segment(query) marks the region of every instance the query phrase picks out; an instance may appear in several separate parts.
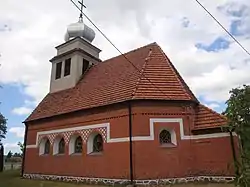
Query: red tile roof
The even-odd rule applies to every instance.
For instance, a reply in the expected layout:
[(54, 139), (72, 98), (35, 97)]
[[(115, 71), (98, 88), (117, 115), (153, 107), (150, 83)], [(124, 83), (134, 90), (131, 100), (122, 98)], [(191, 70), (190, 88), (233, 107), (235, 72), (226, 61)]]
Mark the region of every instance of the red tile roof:
[(224, 116), (216, 112), (205, 106), (201, 104), (198, 105), (198, 110), (196, 115), (195, 126), (194, 130), (205, 129), (209, 128), (220, 127), (226, 125), (227, 121), (227, 118)]
[[(75, 87), (54, 93), (49, 93), (41, 102), (33, 112), (26, 120), (26, 122), (56, 115), (63, 114), (79, 110), (111, 104), (128, 100), (139, 99), (177, 100), (186, 100), (198, 102), (196, 98), (162, 50), (156, 43), (153, 43), (148, 45), (126, 53), (125, 55), (135, 66), (131, 65), (123, 56), (118, 56), (97, 64), (89, 69)], [(197, 126), (213, 124), (211, 121), (207, 121), (208, 116), (212, 119), (217, 119), (221, 120), (216, 113), (210, 111), (202, 106), (200, 106), (196, 122)]]

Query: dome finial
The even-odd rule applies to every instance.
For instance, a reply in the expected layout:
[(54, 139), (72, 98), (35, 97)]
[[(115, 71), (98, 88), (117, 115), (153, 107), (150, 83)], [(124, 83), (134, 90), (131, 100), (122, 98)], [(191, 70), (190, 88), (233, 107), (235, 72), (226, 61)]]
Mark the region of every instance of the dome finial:
[(65, 41), (67, 41), (71, 39), (71, 38), (80, 37), (84, 39), (90, 43), (92, 42), (95, 37), (95, 32), (89, 27), (83, 23), (83, 7), (86, 8), (86, 7), (83, 3), (83, 0), (82, 1), (82, 2), (78, 1), (78, 4), (79, 2), (81, 6), (80, 8), (72, 1), (74, 4), (80, 11), (79, 21), (77, 23), (73, 23), (71, 24), (67, 27), (67, 31), (65, 35)]
[(82, 2), (78, 1), (81, 6), (80, 13), (79, 22), (81, 22), (82, 24), (83, 20), (83, 7), (86, 8), (86, 7), (83, 3), (83, 0), (82, 1)]

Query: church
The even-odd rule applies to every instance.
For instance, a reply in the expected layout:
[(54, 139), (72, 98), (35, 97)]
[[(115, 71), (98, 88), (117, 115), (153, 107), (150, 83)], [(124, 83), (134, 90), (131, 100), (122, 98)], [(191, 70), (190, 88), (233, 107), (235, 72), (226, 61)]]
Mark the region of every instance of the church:
[(183, 182), (203, 181), (222, 182), (231, 182), (234, 178), (233, 155), (232, 146), (238, 151), (237, 137), (221, 130), (227, 122), (226, 118), (200, 103), (178, 72), (168, 57), (157, 43), (152, 43), (133, 50), (119, 56), (103, 61), (99, 57), (101, 50), (92, 44), (96, 33), (81, 20), (68, 26), (64, 43), (56, 47), (58, 53), (51, 60), (51, 72), (49, 92), (25, 121), (25, 147), (22, 171), (22, 177), (29, 179), (38, 179), (80, 182), (94, 184), (131, 184), (156, 185)]

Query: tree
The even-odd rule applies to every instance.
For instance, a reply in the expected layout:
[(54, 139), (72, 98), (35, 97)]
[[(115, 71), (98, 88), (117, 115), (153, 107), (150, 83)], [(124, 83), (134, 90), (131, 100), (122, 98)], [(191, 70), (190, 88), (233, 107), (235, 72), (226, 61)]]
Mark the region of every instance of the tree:
[[(7, 124), (6, 126), (7, 122), (7, 119), (3, 116), (1, 112), (0, 113), (0, 143), (2, 139), (6, 137), (5, 136), (7, 132)], [(1, 58), (1, 53), (0, 56)], [(1, 67), (1, 63), (0, 65)], [(1, 85), (0, 87), (1, 89)]]
[(13, 157), (22, 157), (22, 153), (14, 153)]
[(24, 150), (24, 144), (20, 142), (18, 142), (18, 147), (19, 145), (21, 153), (23, 156)]
[(238, 172), (236, 174), (236, 182), (237, 186), (244, 187), (250, 186), (250, 135), (249, 137), (250, 131), (250, 86), (244, 85), (242, 86), (244, 87), (235, 88), (230, 91), (230, 98), (226, 101), (227, 107), (223, 114), (227, 117), (228, 121), (227, 129), (232, 132), (233, 131), (238, 135), (239, 139), (239, 143), (240, 151), (239, 156), (237, 160), (235, 160), (235, 164), (237, 168)]
[(6, 157), (8, 159), (10, 159), (13, 155), (14, 154), (10, 151), (9, 151)]
[(1, 140), (1, 139), (5, 138), (5, 136), (7, 132), (7, 124), (6, 126), (7, 122), (7, 121), (5, 117), (0, 113), (0, 142)]

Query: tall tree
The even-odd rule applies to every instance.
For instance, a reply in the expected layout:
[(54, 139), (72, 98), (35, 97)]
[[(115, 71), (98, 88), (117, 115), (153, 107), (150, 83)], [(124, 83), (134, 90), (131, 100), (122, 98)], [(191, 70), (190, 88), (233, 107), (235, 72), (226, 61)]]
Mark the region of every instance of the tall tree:
[[(6, 123), (7, 125), (7, 120), (6, 119), (2, 114), (0, 111), (0, 144), (2, 139), (3, 139), (3, 137), (4, 139), (7, 132), (7, 127)], [(1, 53), (0, 56), (1, 58)], [(0, 65), (1, 67), (1, 63)], [(1, 85), (0, 87), (1, 89)]]
[(9, 159), (10, 158), (14, 155), (13, 154), (11, 151), (9, 151), (6, 157)]
[(23, 157), (24, 149), (24, 144), (20, 142), (18, 142), (18, 146), (20, 147), (21, 154)]
[(7, 126), (6, 123), (7, 125), (7, 120), (6, 119), (2, 114), (1, 112), (0, 115), (0, 143), (2, 139), (6, 137), (5, 136), (7, 132)]
[(239, 138), (239, 142), (240, 152), (238, 159), (235, 162), (238, 171), (236, 174), (236, 182), (237, 186), (243, 187), (247, 187), (250, 186), (250, 130), (250, 86), (248, 85), (243, 85), (243, 87), (241, 87), (235, 88), (230, 91), (230, 98), (226, 101), (227, 107), (224, 113), (228, 120), (228, 124), (227, 129), (232, 132), (233, 130), (237, 134)]

